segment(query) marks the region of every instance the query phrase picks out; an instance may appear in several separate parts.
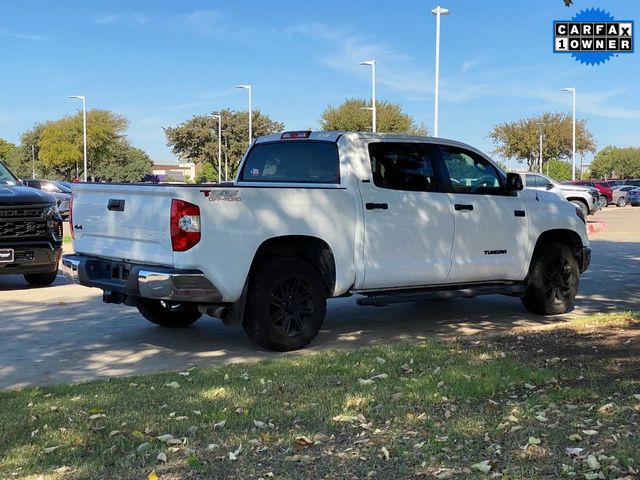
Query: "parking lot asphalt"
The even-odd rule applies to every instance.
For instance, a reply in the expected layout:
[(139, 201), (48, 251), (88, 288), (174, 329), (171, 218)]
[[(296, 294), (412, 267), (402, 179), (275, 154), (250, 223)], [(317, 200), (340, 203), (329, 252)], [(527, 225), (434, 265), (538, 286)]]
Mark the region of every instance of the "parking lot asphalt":
[(441, 301), (427, 301), (378, 307), (359, 307), (353, 298), (336, 299), (329, 302), (327, 317), (322, 330), (311, 346), (301, 352), (277, 354), (259, 349), (248, 340), (240, 327), (228, 327), (206, 316), (188, 329), (168, 329), (153, 325), (142, 318), (134, 308), (102, 304), (101, 291), (69, 284), (61, 275), (52, 287), (31, 289), (20, 276), (0, 276), (0, 390), (65, 382), (80, 382), (94, 379), (182, 369), (191, 365), (210, 365), (222, 362), (241, 362), (336, 348), (355, 348), (359, 346), (441, 336), (462, 335), (503, 330), (522, 325), (553, 323), (593, 313), (638, 309), (640, 304), (640, 208), (610, 207), (588, 219), (593, 222), (603, 222), (606, 226), (591, 235), (593, 256), (591, 268), (583, 275), (575, 311), (561, 317), (540, 317), (527, 312), (518, 299), (501, 296)]

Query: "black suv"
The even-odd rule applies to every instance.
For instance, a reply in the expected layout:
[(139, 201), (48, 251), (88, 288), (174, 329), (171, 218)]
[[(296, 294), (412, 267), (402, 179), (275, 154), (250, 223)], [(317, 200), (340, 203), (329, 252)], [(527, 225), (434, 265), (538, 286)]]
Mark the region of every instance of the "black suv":
[(0, 161), (0, 274), (22, 274), (30, 285), (42, 286), (51, 284), (55, 280), (58, 270), (58, 263), (62, 253), (63, 228), (62, 220), (56, 207), (56, 201), (53, 196), (43, 191), (23, 186), (4, 164)]

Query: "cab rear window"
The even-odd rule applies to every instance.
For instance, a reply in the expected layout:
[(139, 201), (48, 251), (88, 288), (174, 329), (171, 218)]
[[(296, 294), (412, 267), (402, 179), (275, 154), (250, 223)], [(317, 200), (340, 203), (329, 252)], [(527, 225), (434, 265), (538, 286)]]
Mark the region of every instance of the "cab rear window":
[(338, 152), (336, 144), (332, 142), (304, 141), (291, 141), (287, 142), (276, 142), (257, 144), (250, 151), (244, 164), (240, 177), (240, 181), (251, 182), (310, 183), (336, 184), (340, 182)]

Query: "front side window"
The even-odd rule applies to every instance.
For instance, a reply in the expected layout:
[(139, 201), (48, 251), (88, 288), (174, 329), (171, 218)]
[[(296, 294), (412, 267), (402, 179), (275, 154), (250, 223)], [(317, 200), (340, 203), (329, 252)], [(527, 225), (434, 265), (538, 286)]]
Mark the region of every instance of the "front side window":
[(496, 168), (492, 164), (482, 157), (473, 152), (457, 147), (442, 145), (437, 148), (439, 148), (451, 182), (451, 186), (454, 193), (484, 194), (503, 194), (503, 190), (499, 175)]
[(437, 191), (437, 186), (433, 168), (432, 157), (428, 144), (391, 142), (370, 143), (369, 148), (370, 160), (374, 184), (378, 187), (388, 189), (410, 191)]
[(323, 183), (336, 184), (340, 182), (338, 153), (336, 144), (332, 142), (298, 141), (282, 141), (255, 145), (248, 154), (240, 176), (240, 181), (253, 182), (311, 183)]
[(13, 186), (17, 185), (17, 180), (8, 169), (1, 162), (0, 164), (0, 185), (4, 185)]

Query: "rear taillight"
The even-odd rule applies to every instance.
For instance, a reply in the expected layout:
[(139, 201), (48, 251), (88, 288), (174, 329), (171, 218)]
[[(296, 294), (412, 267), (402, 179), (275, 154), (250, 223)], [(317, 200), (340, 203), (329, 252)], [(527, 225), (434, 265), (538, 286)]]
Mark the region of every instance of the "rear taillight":
[(73, 225), (73, 207), (74, 193), (72, 193), (71, 196), (69, 206), (69, 214), (68, 218), (71, 236), (73, 241), (75, 239)]
[(197, 244), (201, 240), (200, 223), (200, 211), (198, 206), (183, 200), (172, 199), (170, 223), (170, 231), (173, 251), (184, 251), (188, 250)]

